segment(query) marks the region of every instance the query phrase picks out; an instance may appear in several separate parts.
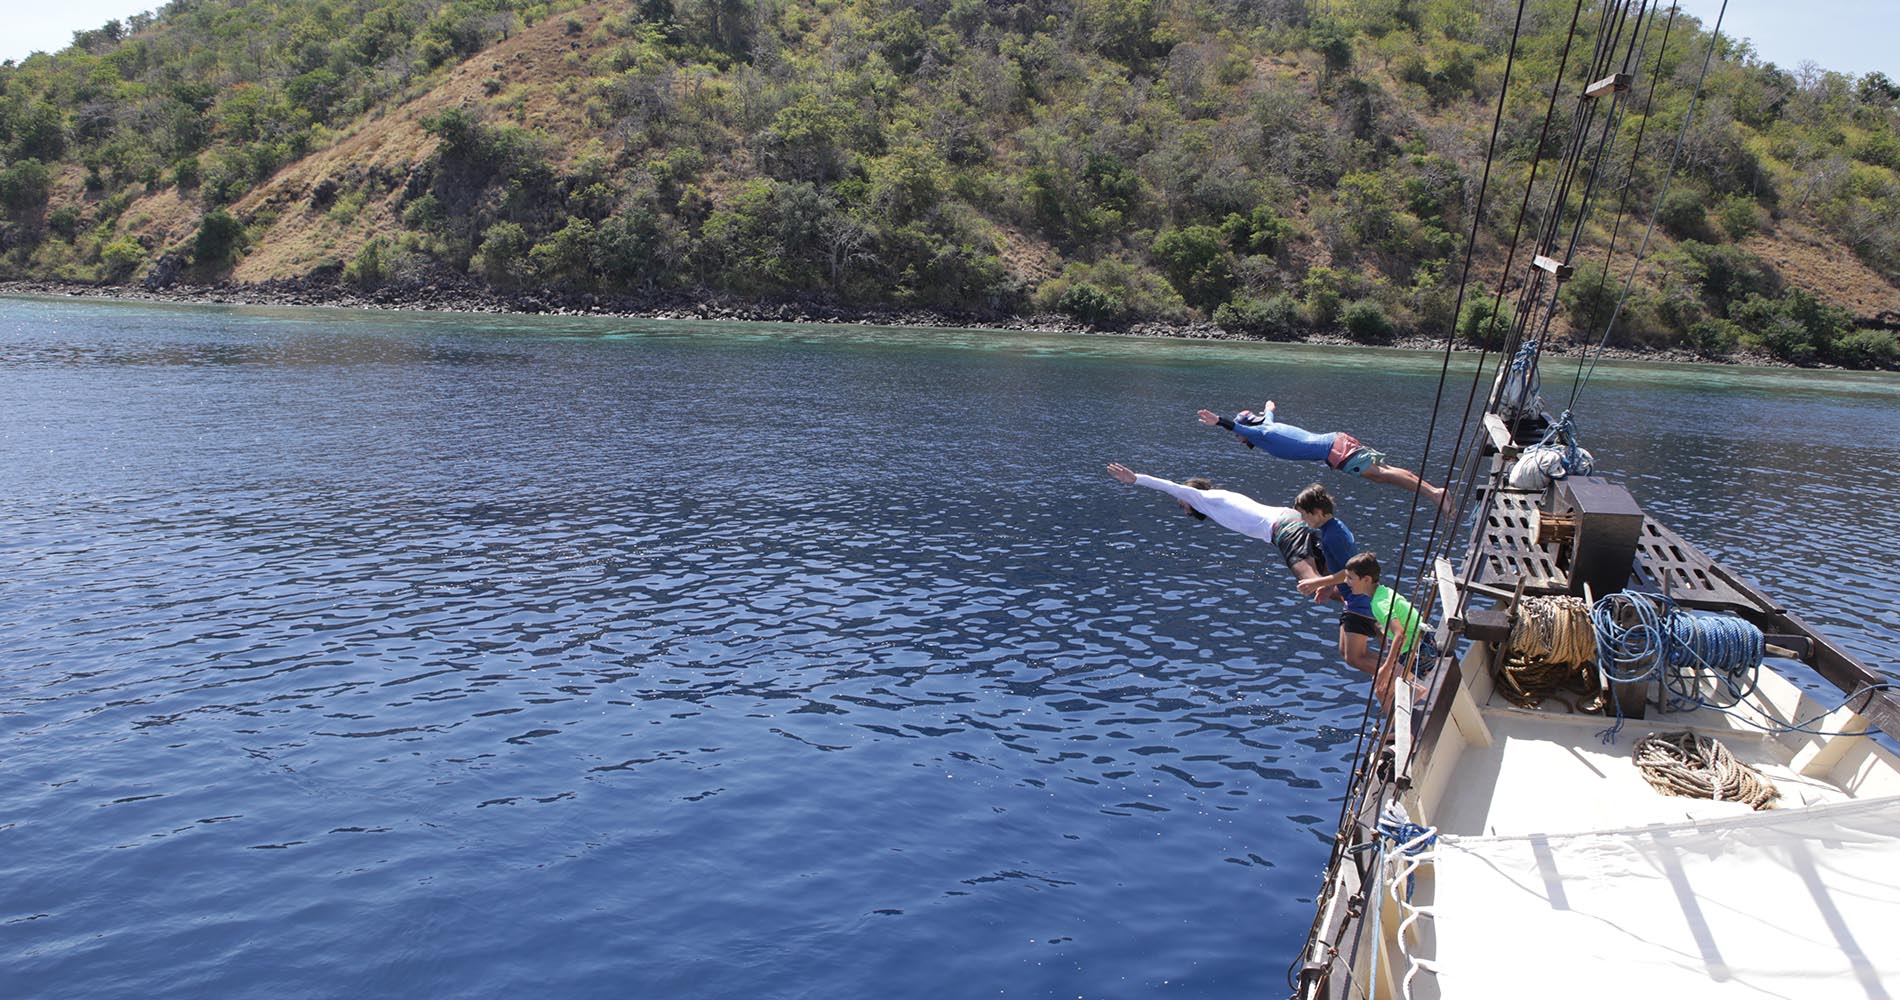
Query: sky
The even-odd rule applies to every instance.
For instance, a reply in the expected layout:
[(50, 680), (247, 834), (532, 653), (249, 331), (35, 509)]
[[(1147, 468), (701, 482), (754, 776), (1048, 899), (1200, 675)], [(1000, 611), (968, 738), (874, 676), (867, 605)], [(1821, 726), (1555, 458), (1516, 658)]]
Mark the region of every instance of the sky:
[[(1900, 81), (1900, 0), (1730, 0), (1722, 31), (1751, 39), (1759, 56), (1789, 70), (1810, 59), (1825, 68), (1857, 76), (1876, 69)], [(32, 0), (0, 0), (7, 28), (0, 40), (0, 59), (20, 59), (37, 50), (53, 51), (68, 45), (75, 30), (98, 28), (108, 20), (159, 7), (164, 0), (65, 0), (49, 3)], [(1711, 26), (1723, 0), (1680, 0), (1683, 9)]]

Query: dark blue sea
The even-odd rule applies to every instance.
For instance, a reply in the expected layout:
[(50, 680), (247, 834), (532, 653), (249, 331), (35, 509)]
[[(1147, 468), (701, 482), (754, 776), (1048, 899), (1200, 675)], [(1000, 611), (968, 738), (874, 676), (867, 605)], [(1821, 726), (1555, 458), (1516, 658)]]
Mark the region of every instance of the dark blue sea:
[[(1388, 555), (1403, 546), (1409, 499), (1396, 490), (1249, 452), (1193, 415), (1278, 401), (1281, 418), (1319, 430), (1345, 429), (1415, 465), (1434, 409), (1440, 358), (1389, 351), (947, 331), (221, 308), (0, 298), (0, 998), (169, 997), (1038, 998), (1278, 996), (1306, 928), (1363, 709), (1365, 684), (1335, 660), (1333, 617), (1297, 597), (1268, 547), (1184, 518), (1162, 495), (1110, 481), (1106, 462), (1177, 479), (1195, 475), (1282, 504), (1315, 477), (1334, 490), (1361, 543)], [(1654, 511), (1873, 661), (1891, 667), (1900, 621), (1892, 539), (1900, 535), (1900, 380), (1892, 376), (1611, 364), (1595, 372), (1576, 408), (1585, 444)], [(1435, 450), (1462, 414), (1471, 368), (1458, 361)], [(1567, 400), (1573, 368), (1551, 364), (1545, 394)]]

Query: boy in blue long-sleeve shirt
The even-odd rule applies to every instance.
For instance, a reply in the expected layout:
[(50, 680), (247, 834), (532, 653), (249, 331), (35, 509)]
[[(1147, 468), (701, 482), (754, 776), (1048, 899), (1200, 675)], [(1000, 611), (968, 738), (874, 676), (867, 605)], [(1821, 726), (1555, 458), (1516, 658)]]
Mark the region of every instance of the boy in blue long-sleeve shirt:
[(1384, 453), (1368, 447), (1347, 432), (1316, 433), (1274, 420), (1275, 402), (1268, 399), (1259, 414), (1243, 410), (1234, 420), (1202, 408), (1198, 413), (1201, 423), (1230, 430), (1251, 448), (1258, 447), (1275, 457), (1289, 460), (1322, 462), (1332, 468), (1376, 482), (1390, 484), (1423, 496), (1449, 513), (1444, 490), (1431, 484), (1409, 470), (1388, 464)]
[(1350, 592), (1343, 582), (1345, 565), (1359, 550), (1351, 530), (1336, 517), (1334, 500), (1322, 485), (1315, 483), (1302, 490), (1292, 504), (1310, 534), (1312, 551), (1318, 568), (1329, 575), (1303, 578), (1298, 582), (1298, 589), (1320, 601), (1337, 597), (1344, 601)]

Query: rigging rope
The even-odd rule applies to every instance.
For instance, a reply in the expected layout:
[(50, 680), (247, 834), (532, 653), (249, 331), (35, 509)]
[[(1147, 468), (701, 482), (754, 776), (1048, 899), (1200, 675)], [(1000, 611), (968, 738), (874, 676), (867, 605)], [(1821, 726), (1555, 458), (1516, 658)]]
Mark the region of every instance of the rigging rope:
[[(1413, 597), (1422, 617), (1430, 617), (1438, 590), (1426, 584), (1432, 554), (1442, 547), (1449, 557), (1455, 528), (1478, 488), (1482, 435), (1467, 436), (1475, 428), (1472, 418), (1492, 347), (1488, 339), (1482, 342), (1463, 413), (1451, 446), (1443, 484), (1453, 499), (1451, 519), (1435, 508)], [(1380, 775), (1366, 746), (1370, 737), (1382, 745), (1393, 721), (1373, 714), (1370, 689), (1361, 719), (1355, 769), (1342, 800), (1329, 872), (1339, 863), (1350, 839), (1351, 819), (1369, 794), (1385, 795), (1388, 779)], [(1558, 100), (1571, 65), (1571, 55), (1583, 9), (1583, 0), (1576, 0), (1541, 129), (1532, 152), (1523, 197), (1491, 309), (1494, 315), (1499, 311), (1526, 224), (1532, 196), (1551, 131)], [(1517, 57), (1527, 3), (1519, 0), (1479, 191), (1472, 215), (1472, 227), (1454, 306), (1454, 316), (1462, 315), (1477, 238), (1481, 232), (1501, 127)], [(1583, 157), (1589, 121), (1594, 120), (1595, 108), (1591, 106), (1577, 117), (1587, 123), (1575, 132), (1545, 222), (1553, 235)], [(1598, 32), (1595, 65), (1607, 69), (1626, 28), (1633, 0), (1613, 0), (1606, 6)], [(1569, 252), (1573, 252), (1587, 219), (1598, 170), (1622, 100), (1619, 92), (1605, 118), (1571, 236)], [(1455, 328), (1447, 332), (1440, 380), (1418, 469), (1428, 469), (1440, 417), (1456, 335)], [(1500, 351), (1500, 358), (1510, 355), (1522, 338), (1533, 311), (1524, 305), (1536, 297), (1526, 295), (1514, 311), (1512, 329)], [(1407, 558), (1411, 553), (1419, 513), (1415, 496), (1395, 569), (1395, 580), (1407, 579)], [(1311, 954), (1336, 883), (1329, 879), (1320, 896), (1306, 954)], [(1351, 965), (1365, 927), (1363, 922), (1353, 922), (1352, 943), (1346, 960)], [(1461, 595), (1467, 593), (1477, 560), (1466, 560)], [(1625, 69), (1631, 68), (1630, 54), (1638, 51), (1637, 32), (1631, 32), (1629, 49), (1624, 54)], [(1477, 522), (1482, 525), (1495, 495), (1487, 493)], [(1395, 762), (1394, 772), (1408, 769), (1412, 760)], [(1342, 926), (1334, 944), (1343, 942), (1346, 929)], [(1553, 289), (1550, 308), (1556, 309), (1557, 297)], [(1409, 751), (1415, 755), (1420, 744), (1412, 743)], [(1328, 946), (1330, 953), (1337, 958), (1339, 949)], [(1451, 614), (1456, 609), (1440, 609), (1441, 614)], [(1446, 529), (1441, 543), (1440, 526)], [(1642, 0), (1644, 10), (1650, 0)]]
[(1652, 734), (1639, 741), (1634, 748), (1633, 762), (1647, 782), (1662, 794), (1746, 803), (1756, 810), (1766, 809), (1779, 795), (1778, 789), (1756, 769), (1737, 760), (1725, 745), (1714, 739), (1685, 731), (1671, 734)]
[[(1648, 89), (1632, 147), (1629, 166), (1625, 173), (1615, 219), (1605, 253), (1603, 269), (1597, 276), (1596, 292), (1591, 295), (1592, 310), (1588, 329), (1595, 329), (1600, 305), (1597, 298), (1610, 276), (1623, 222), (1626, 216), (1644, 141), (1658, 85), (1662, 76), (1661, 70), (1678, 7), (1672, 4), (1657, 51), (1656, 65), (1650, 76)], [(1649, 34), (1654, 28), (1655, 12), (1653, 8), (1648, 22), (1641, 34), (1641, 45), (1633, 65), (1641, 66), (1641, 53), (1647, 51)], [(1567, 408), (1574, 408), (1583, 380), (1584, 365), (1579, 363), (1574, 374), (1572, 392)], [(1610, 331), (1605, 327), (1605, 344)]]
[[(1721, 26), (1726, 12), (1727, 0), (1722, 0), (1690, 104), (1676, 138), (1676, 142), (1643, 239), (1637, 251), (1637, 263), (1632, 267), (1588, 368), (1573, 388), (1572, 405), (1588, 383), (1607, 348), (1607, 341), (1618, 317), (1631, 292), (1636, 275), (1640, 269), (1655, 229), (1662, 205), (1674, 176), (1686, 135), (1697, 109), (1710, 63), (1720, 37)], [(1672, 4), (1672, 21), (1679, 5)], [(1659, 51), (1658, 64), (1660, 69), (1662, 55)]]

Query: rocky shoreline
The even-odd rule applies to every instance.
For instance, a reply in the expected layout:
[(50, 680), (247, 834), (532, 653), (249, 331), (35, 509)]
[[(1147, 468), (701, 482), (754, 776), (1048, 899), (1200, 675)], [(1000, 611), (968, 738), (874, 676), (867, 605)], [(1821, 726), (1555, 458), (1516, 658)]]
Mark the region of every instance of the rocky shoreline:
[[(306, 306), (407, 311), (616, 317), (669, 320), (704, 320), (980, 329), (1267, 343), (1275, 339), (1233, 333), (1211, 323), (1140, 322), (1119, 328), (1098, 328), (1055, 315), (993, 317), (949, 314), (931, 310), (853, 309), (818, 303), (758, 302), (724, 298), (690, 299), (529, 290), (504, 294), (474, 282), (439, 282), (360, 289), (334, 283), (297, 279), (257, 283), (169, 284), (161, 287), (109, 285), (39, 280), (0, 281), (0, 294), (83, 297), (129, 301), (262, 306)], [(1757, 351), (1714, 357), (1674, 348), (1651, 350), (1610, 347), (1603, 352), (1606, 359), (1792, 368), (1789, 363)], [(1444, 342), (1418, 335), (1377, 342), (1358, 341), (1338, 334), (1318, 333), (1279, 341), (1330, 346), (1366, 346), (1442, 352)], [(1585, 345), (1557, 341), (1544, 349), (1555, 357), (1590, 353)], [(1461, 342), (1454, 350), (1476, 351)]]

